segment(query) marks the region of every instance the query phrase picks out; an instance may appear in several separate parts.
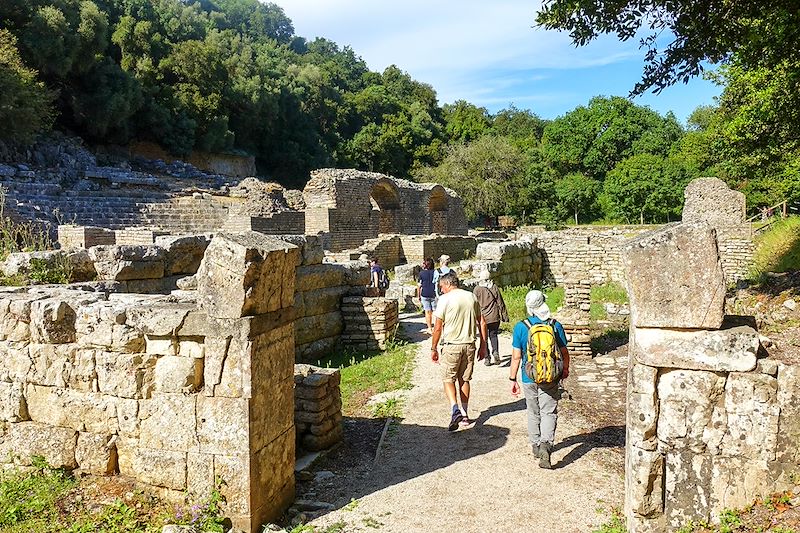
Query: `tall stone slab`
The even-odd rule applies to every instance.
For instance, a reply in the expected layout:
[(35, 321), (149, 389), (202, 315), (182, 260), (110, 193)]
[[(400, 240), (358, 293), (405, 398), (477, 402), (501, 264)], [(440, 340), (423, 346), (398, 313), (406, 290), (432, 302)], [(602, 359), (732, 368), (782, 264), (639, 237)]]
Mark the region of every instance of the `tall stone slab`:
[(632, 240), (624, 247), (623, 256), (631, 308), (631, 322), (635, 327), (700, 329), (718, 329), (722, 324), (724, 313), (725, 285), (714, 231), (705, 221), (670, 225)]

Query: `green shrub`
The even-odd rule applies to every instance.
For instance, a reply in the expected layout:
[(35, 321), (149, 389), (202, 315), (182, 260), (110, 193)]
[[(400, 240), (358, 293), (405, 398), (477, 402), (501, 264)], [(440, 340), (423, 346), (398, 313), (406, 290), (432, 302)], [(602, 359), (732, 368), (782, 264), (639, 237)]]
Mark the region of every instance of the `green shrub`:
[(784, 272), (800, 269), (800, 217), (793, 216), (775, 223), (767, 230), (755, 238), (755, 247), (753, 263), (750, 273), (750, 278), (755, 280), (767, 272)]

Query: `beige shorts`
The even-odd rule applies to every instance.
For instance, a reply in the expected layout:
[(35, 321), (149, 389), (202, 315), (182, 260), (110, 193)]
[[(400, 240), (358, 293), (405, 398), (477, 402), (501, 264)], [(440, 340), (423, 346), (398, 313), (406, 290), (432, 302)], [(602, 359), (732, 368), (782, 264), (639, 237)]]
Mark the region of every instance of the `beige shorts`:
[(476, 348), (474, 344), (447, 344), (442, 346), (441, 351), (440, 364), (442, 372), (442, 378), (444, 382), (450, 382), (454, 383), (458, 380), (465, 381), (470, 381), (473, 372)]

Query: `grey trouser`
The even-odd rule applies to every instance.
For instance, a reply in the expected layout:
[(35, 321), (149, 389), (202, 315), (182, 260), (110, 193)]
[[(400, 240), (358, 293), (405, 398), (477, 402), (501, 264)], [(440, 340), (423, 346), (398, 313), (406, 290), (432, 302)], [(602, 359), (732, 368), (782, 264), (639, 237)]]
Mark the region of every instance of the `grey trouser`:
[(493, 323), (487, 324), (488, 350), (487, 357), (498, 360), (498, 362), (500, 358), (499, 349), (499, 343), (498, 334), (500, 326), (500, 322)]
[(559, 391), (558, 382), (540, 386), (535, 383), (527, 383), (523, 382), (522, 386), (526, 400), (528, 432), (531, 445), (537, 445), (541, 443), (553, 444), (557, 423), (557, 414)]

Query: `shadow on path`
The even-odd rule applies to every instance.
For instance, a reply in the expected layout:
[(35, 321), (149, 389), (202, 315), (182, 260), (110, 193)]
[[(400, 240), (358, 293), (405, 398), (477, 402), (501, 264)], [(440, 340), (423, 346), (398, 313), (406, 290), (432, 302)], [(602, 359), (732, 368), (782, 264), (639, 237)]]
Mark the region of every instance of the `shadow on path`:
[(578, 445), (569, 451), (559, 462), (553, 465), (554, 469), (563, 468), (574, 462), (593, 449), (598, 448), (607, 448), (624, 446), (625, 438), (625, 426), (606, 426), (589, 432), (571, 436), (554, 445), (553, 452), (576, 445)]

